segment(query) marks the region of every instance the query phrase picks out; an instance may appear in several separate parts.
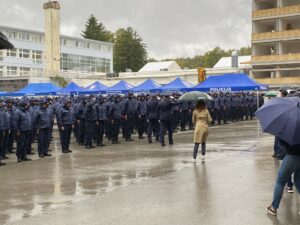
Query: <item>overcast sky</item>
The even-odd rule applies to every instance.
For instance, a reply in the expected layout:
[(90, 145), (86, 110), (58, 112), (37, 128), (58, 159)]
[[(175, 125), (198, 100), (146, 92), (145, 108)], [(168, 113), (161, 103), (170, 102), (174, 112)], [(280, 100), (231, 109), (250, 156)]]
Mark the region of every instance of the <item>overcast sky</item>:
[[(251, 1), (247, 0), (60, 0), (61, 8), (61, 32), (66, 35), (79, 36), (87, 18), (93, 13), (108, 29), (114, 31), (121, 27), (133, 27), (140, 34), (148, 48), (149, 56), (160, 59), (170, 57), (185, 57), (203, 53), (217, 46), (224, 48), (237, 48), (250, 45), (251, 25)], [(44, 25), (42, 5), (47, 0), (0, 0), (0, 24), (8, 26), (38, 30), (44, 30)]]

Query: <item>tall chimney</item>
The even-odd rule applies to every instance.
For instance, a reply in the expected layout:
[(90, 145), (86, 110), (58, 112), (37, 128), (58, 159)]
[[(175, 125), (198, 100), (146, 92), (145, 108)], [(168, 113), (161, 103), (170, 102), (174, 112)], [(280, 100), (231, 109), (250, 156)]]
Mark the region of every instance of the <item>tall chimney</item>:
[(231, 57), (231, 64), (232, 68), (238, 68), (239, 64), (238, 59), (238, 52), (237, 51), (233, 51)]
[(44, 3), (43, 7), (45, 15), (45, 64), (46, 62), (45, 68), (45, 72), (46, 76), (57, 76), (60, 70), (60, 4), (56, 1), (50, 1), (45, 3)]

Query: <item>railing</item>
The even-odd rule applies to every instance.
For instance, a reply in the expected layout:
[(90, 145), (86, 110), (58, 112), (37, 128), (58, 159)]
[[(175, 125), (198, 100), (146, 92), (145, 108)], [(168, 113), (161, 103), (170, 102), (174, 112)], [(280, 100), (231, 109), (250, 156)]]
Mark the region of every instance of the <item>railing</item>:
[(255, 78), (255, 80), (259, 83), (264, 84), (275, 85), (279, 85), (290, 84), (288, 85), (295, 84), (299, 84), (300, 82), (300, 76), (296, 77), (289, 77), (273, 78)]
[(300, 37), (300, 29), (295, 29), (297, 30), (289, 30), (277, 32), (271, 32), (257, 33), (253, 33), (252, 36), (252, 42), (255, 41), (271, 40), (274, 39), (283, 39), (287, 38)]
[(295, 5), (297, 6), (291, 6), (279, 8), (275, 8), (263, 10), (259, 10), (253, 11), (252, 16), (253, 19), (257, 19), (261, 18), (270, 17), (280, 16), (287, 15), (296, 14), (300, 14), (300, 5)]
[(254, 63), (263, 63), (280, 62), (296, 61), (300, 61), (300, 53), (296, 53), (294, 54), (290, 54), (276, 55), (272, 55), (256, 56), (252, 56), (251, 62)]

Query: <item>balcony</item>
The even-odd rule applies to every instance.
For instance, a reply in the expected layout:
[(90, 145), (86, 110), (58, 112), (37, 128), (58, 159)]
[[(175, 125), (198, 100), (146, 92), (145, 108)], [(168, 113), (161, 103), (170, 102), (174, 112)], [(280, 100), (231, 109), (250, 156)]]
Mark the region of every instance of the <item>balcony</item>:
[(258, 83), (277, 86), (287, 85), (291, 85), (300, 84), (300, 76), (296, 76), (298, 77), (290, 77), (272, 78), (255, 78), (255, 79)]
[(300, 29), (295, 29), (297, 30), (289, 30), (278, 32), (271, 32), (257, 33), (253, 33), (252, 36), (252, 41), (253, 43), (257, 42), (272, 41), (283, 40), (300, 39)]
[(294, 53), (296, 54), (291, 54), (273, 55), (256, 56), (252, 56), (252, 57), (251, 61), (252, 65), (269, 64), (280, 64), (295, 63), (299, 63), (300, 59), (300, 53)]
[(260, 10), (253, 11), (252, 15), (252, 19), (255, 20), (272, 18), (289, 16), (296, 15), (300, 15), (300, 5), (294, 5), (296, 6), (291, 6), (279, 8), (274, 8), (270, 9)]

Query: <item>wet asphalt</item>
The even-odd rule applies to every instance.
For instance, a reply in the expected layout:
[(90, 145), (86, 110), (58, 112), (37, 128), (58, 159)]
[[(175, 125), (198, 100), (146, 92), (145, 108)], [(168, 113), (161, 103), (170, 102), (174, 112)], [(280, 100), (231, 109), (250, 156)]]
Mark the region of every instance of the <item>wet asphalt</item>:
[(278, 160), (272, 159), (273, 137), (262, 133), (257, 121), (249, 121), (211, 128), (207, 148), (206, 162), (192, 163), (193, 132), (178, 133), (174, 135), (175, 145), (162, 147), (157, 143), (149, 144), (144, 140), (138, 140), (132, 143), (123, 142), (118, 145), (111, 145), (108, 141), (106, 147), (88, 150), (71, 143), (72, 154), (61, 154), (59, 140), (56, 136), (50, 147), (52, 151), (53, 156), (49, 158), (39, 159), (34, 154), (32, 162), (16, 163), (15, 156), (10, 155), (6, 166), (0, 168), (0, 224), (41, 225), (47, 224), (68, 225), (82, 224), (129, 225), (141, 224), (166, 225), (202, 224), (207, 225), (300, 225), (300, 201), (298, 193), (291, 194), (285, 193), (277, 217), (268, 216), (265, 211), (265, 207), (271, 203), (274, 184), (279, 164)]

